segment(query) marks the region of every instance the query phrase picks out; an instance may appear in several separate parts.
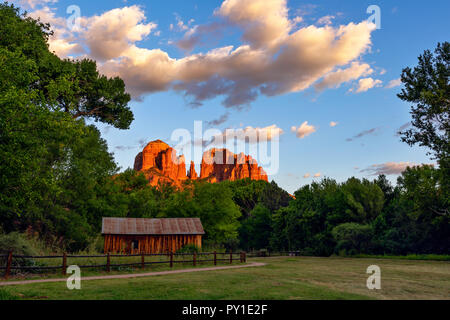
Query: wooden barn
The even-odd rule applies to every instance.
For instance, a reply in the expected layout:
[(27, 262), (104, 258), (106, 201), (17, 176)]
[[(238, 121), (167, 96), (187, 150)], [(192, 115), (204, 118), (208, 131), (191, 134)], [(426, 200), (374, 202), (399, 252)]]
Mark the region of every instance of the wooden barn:
[(145, 253), (160, 253), (175, 252), (186, 245), (191, 244), (201, 248), (204, 231), (202, 224), (199, 218), (152, 219), (142, 218), (103, 218), (102, 225), (102, 234), (104, 238), (104, 253), (126, 253), (130, 254)]

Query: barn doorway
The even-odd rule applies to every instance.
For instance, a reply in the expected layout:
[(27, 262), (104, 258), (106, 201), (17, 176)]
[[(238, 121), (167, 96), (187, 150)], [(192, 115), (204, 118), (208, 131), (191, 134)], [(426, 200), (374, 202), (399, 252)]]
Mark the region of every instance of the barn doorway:
[(137, 239), (133, 239), (131, 245), (132, 252), (134, 252), (138, 251), (139, 247), (139, 241)]

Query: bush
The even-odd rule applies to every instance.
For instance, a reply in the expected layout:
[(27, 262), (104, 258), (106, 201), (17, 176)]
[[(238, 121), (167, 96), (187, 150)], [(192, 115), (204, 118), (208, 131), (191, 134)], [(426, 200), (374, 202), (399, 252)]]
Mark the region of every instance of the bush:
[(351, 255), (361, 253), (369, 252), (373, 235), (373, 231), (370, 225), (363, 225), (355, 223), (345, 223), (340, 225), (339, 225), (332, 230), (333, 237), (337, 243), (335, 250), (336, 253), (341, 254), (346, 254)]
[(228, 239), (222, 243), (225, 249), (227, 252), (231, 251), (235, 252), (238, 251), (239, 247), (239, 241), (238, 239), (230, 238), (232, 239)]
[(31, 241), (26, 238), (26, 236), (17, 232), (13, 232), (8, 234), (0, 234), (0, 250), (5, 252), (12, 251), (18, 255), (26, 255), (28, 256), (37, 255), (37, 251), (35, 247), (31, 242)]
[[(12, 250), (13, 254), (12, 266), (17, 266), (30, 267), (38, 265), (38, 263), (32, 259), (28, 259), (15, 257), (15, 255), (22, 255), (27, 256), (40, 255), (36, 247), (32, 242), (34, 240), (29, 240), (25, 235), (17, 232), (13, 232), (8, 234), (0, 234), (0, 253), (2, 252), (4, 254)], [(0, 258), (0, 265), (5, 265), (7, 258)], [(12, 273), (16, 274), (19, 273), (19, 270), (12, 270)]]
[(197, 253), (201, 252), (201, 249), (197, 246), (193, 244), (189, 244), (184, 246), (175, 253)]

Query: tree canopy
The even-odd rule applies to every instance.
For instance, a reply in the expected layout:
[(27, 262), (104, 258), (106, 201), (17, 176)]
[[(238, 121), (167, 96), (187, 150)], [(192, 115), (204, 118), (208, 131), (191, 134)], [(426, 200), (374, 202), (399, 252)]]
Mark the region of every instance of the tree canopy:
[(442, 44), (438, 44), (433, 54), (430, 50), (426, 50), (418, 59), (418, 64), (414, 69), (407, 67), (403, 70), (401, 78), (404, 87), (398, 97), (404, 101), (414, 103), (411, 108), (412, 122), (413, 127), (400, 133), (403, 141), (411, 145), (418, 144), (429, 148), (434, 157), (448, 164), (448, 160), (450, 153), (450, 86), (449, 82), (450, 70), (450, 42), (445, 42)]
[[(45, 24), (28, 16), (13, 5), (0, 4), (0, 48), (3, 60), (13, 60), (11, 68), (2, 70), (3, 78), (9, 79), (8, 84), (12, 86), (18, 85), (28, 93), (33, 93), (33, 103), (44, 106), (53, 111), (58, 110), (68, 113), (74, 118), (87, 117), (106, 123), (120, 129), (128, 129), (134, 118), (128, 104), (131, 96), (126, 92), (123, 80), (117, 77), (109, 78), (99, 73), (95, 61), (88, 59), (77, 60), (67, 59), (61, 59), (49, 50), (48, 39), (52, 34), (49, 24)], [(17, 65), (25, 61), (29, 67), (25, 70)], [(7, 78), (12, 73), (17, 73), (11, 78)]]

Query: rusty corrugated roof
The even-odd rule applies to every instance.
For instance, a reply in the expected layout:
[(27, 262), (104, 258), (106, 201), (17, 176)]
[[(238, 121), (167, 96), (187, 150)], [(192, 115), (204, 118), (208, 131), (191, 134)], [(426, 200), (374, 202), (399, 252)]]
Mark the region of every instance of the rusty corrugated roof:
[(174, 218), (160, 219), (138, 218), (103, 218), (102, 223), (102, 234), (133, 235), (167, 235), (186, 234), (199, 235), (205, 233), (201, 222), (199, 218)]

